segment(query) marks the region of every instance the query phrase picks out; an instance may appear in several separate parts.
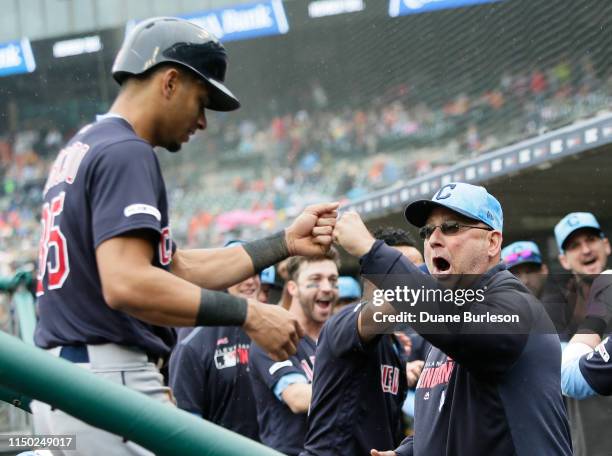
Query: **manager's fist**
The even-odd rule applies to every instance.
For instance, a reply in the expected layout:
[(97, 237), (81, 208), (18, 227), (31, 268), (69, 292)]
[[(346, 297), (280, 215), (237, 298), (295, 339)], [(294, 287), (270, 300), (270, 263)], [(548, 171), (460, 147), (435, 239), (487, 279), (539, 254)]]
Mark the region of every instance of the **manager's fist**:
[(342, 215), (336, 223), (333, 233), (334, 241), (346, 250), (350, 254), (356, 257), (360, 257), (369, 252), (375, 241), (375, 239), (368, 230), (357, 212), (349, 211)]

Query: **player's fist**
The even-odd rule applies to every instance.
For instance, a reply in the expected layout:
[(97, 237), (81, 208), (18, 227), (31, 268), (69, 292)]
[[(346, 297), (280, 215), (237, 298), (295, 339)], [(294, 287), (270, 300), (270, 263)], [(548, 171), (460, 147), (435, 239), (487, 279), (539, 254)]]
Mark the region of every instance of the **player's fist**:
[(374, 237), (370, 233), (357, 212), (349, 211), (342, 215), (336, 223), (333, 233), (334, 241), (344, 248), (350, 254), (356, 257), (360, 257), (369, 252), (375, 241)]
[(338, 203), (324, 203), (308, 206), (304, 210), (285, 231), (285, 238), (290, 255), (315, 256), (324, 254), (329, 248), (332, 242), (332, 233), (336, 222)]
[(286, 310), (280, 306), (265, 304), (253, 300), (249, 300), (246, 320), (243, 327), (248, 336), (265, 351), (268, 352), (271, 358), (276, 361), (282, 361), (287, 359), (292, 355), (296, 353), (298, 342), (303, 337), (304, 333), (296, 318)]

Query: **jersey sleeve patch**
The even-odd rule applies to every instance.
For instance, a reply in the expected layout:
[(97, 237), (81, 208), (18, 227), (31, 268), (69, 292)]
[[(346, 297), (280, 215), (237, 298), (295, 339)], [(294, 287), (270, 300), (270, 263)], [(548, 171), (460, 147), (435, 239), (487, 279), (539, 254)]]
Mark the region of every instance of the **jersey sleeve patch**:
[(161, 222), (161, 212), (155, 207), (147, 204), (141, 203), (131, 204), (125, 207), (123, 213), (125, 217), (128, 217), (139, 214), (152, 215), (157, 220)]
[(277, 362), (270, 366), (269, 369), (269, 374), (273, 376), (276, 372), (284, 367), (292, 367), (293, 365), (291, 361), (292, 360), (288, 360), (281, 362)]

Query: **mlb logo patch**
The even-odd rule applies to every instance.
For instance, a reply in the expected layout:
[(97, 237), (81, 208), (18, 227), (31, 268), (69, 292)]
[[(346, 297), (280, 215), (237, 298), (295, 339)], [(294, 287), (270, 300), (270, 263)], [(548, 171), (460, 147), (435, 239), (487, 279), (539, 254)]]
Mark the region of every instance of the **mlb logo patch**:
[(231, 367), (235, 367), (237, 364), (237, 355), (235, 346), (231, 346), (216, 350), (214, 358), (216, 368), (220, 370)]

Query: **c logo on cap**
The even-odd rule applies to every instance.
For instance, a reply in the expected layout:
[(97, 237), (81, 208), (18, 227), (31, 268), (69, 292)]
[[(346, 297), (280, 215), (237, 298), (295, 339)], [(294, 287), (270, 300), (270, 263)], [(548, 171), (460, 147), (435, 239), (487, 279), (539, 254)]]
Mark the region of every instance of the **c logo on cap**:
[(577, 226), (580, 222), (579, 218), (576, 216), (572, 216), (568, 218), (567, 223), (570, 227)]
[[(449, 198), (451, 195), (450, 189), (451, 190), (455, 189), (456, 185), (457, 184), (447, 184), (440, 189), (435, 197), (436, 200), (440, 200)], [(444, 195), (442, 194), (443, 192), (446, 188), (450, 188), (449, 192), (448, 193)]]

